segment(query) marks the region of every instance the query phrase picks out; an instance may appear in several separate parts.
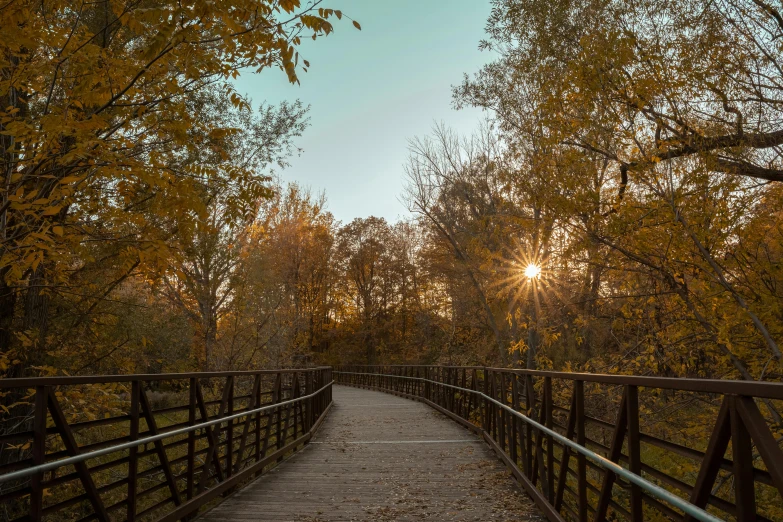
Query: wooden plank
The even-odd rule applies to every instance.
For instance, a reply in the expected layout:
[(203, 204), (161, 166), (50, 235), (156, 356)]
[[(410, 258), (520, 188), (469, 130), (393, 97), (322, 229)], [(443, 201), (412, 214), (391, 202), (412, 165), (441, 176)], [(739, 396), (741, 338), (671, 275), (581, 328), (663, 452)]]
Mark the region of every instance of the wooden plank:
[(225, 521), (309, 520), (323, 522), (342, 520), (505, 520), (511, 522), (541, 519), (533, 503), (522, 493), (486, 444), (472, 432), (424, 404), (373, 391), (338, 386), (334, 389), (335, 406), (316, 436), (304, 450), (249, 485), (200, 518), (202, 522)]

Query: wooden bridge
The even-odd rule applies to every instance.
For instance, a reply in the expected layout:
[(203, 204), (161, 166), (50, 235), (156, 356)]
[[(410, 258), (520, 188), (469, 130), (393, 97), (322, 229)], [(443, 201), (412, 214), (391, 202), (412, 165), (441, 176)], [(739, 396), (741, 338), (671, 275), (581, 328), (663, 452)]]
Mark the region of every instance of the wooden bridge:
[(405, 520), (515, 521), (530, 520), (538, 510), (515, 486), (508, 473), (481, 438), (423, 404), (382, 393), (339, 386), (334, 389), (334, 407), (308, 449), (294, 455), (285, 463), (237, 493), (199, 519), (208, 522), (231, 520), (377, 520), (382, 521)]
[(783, 455), (777, 413), (783, 406), (783, 384), (616, 376), (468, 367), (392, 366), (266, 371), (0, 380), (4, 408), (0, 430), (0, 520), (206, 520), (486, 520), (615, 521), (700, 520), (783, 521)]

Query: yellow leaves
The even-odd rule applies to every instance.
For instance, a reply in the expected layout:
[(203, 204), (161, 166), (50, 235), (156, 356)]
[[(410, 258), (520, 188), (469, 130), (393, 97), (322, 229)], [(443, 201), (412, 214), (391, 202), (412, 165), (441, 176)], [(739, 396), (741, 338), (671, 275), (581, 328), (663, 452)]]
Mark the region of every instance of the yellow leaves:
[(52, 206), (46, 207), (42, 213), (43, 216), (52, 216), (56, 215), (60, 213), (63, 207), (63, 205), (54, 205), (56, 206)]
[[(249, 104), (242, 96), (235, 92), (230, 93), (230, 100), (233, 106), (241, 110), (246, 110), (250, 112), (251, 108)], [(217, 129), (212, 129), (209, 134), (214, 137), (218, 137), (218, 133), (223, 137), (229, 133), (229, 129), (223, 129), (222, 131)]]
[[(2, 9), (0, 68), (14, 60), (13, 74), (0, 82), (2, 132), (16, 163), (0, 188), (0, 203), (7, 204), (0, 258), (0, 266), (8, 282), (21, 288), (31, 271), (43, 267), (57, 275), (101, 259), (113, 248), (122, 251), (120, 262), (110, 256), (113, 268), (128, 267), (127, 259), (156, 267), (172, 255), (161, 236), (192, 231), (194, 216), (204, 214), (204, 187), (221, 185), (235, 191), (237, 215), (248, 211), (265, 192), (260, 173), (240, 166), (241, 158), (231, 156), (230, 142), (235, 141), (234, 121), (227, 123), (210, 110), (250, 113), (250, 104), (238, 94), (209, 86), (237, 76), (244, 65), (282, 66), (291, 82), (297, 81), (299, 31), (303, 26), (322, 35), (332, 33), (334, 18), (343, 19), (343, 12), (330, 10), (317, 18), (315, 9), (296, 0), (260, 2), (249, 0), (227, 2), (163, 0), (159, 2), (86, 4), (84, 14), (72, 9), (72, 2), (57, 1), (31, 11), (29, 2), (12, 2)], [(109, 7), (120, 20), (107, 31), (102, 31), (103, 7)]]
[(287, 13), (291, 13), (300, 6), (299, 0), (278, 0), (280, 7)]

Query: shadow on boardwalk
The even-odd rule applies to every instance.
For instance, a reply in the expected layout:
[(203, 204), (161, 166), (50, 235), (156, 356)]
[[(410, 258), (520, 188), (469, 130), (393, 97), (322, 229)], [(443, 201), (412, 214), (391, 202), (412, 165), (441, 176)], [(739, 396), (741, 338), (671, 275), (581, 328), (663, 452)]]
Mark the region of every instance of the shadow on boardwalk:
[(236, 521), (427, 521), (455, 520), (462, 521), (509, 521), (542, 520), (529, 498), (519, 490), (507, 471), (484, 442), (470, 432), (423, 404), (378, 392), (335, 386), (333, 408), (317, 436), (309, 446), (273, 471), (252, 483), (200, 518), (201, 522)]

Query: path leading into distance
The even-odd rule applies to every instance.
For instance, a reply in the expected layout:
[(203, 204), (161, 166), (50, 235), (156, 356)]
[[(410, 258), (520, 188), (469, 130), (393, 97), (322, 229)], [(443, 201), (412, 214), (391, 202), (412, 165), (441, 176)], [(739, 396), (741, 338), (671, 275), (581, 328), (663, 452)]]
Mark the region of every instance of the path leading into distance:
[(200, 518), (201, 522), (245, 521), (287, 521), (310, 522), (349, 521), (543, 521), (532, 502), (516, 485), (509, 473), (484, 442), (471, 432), (424, 404), (383, 393), (334, 385), (334, 404), (318, 434), (307, 447), (276, 468), (239, 491)]

